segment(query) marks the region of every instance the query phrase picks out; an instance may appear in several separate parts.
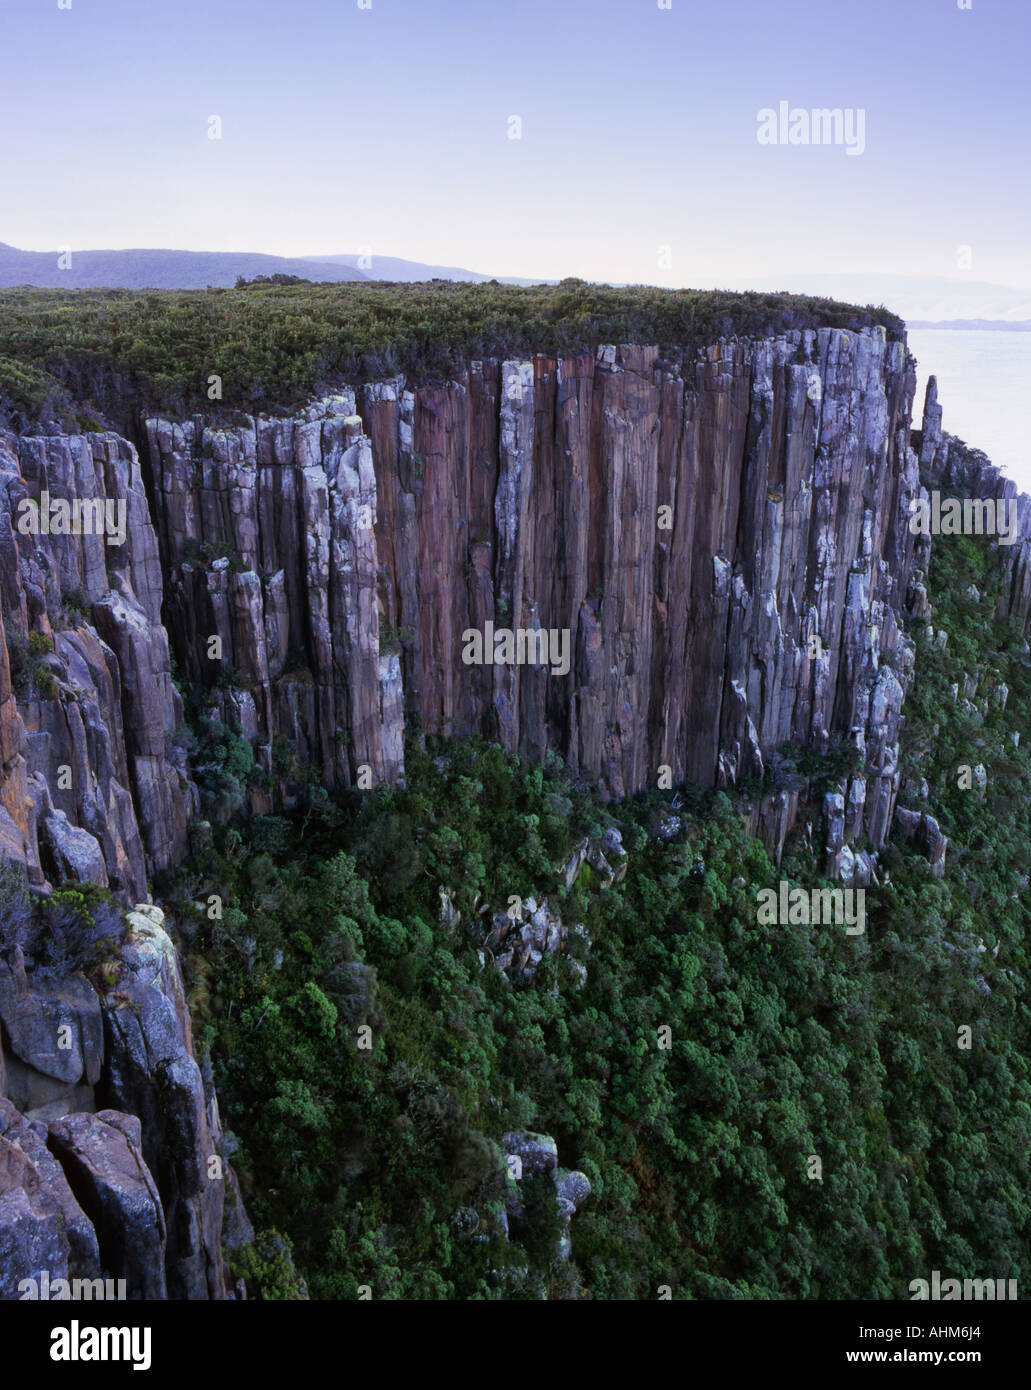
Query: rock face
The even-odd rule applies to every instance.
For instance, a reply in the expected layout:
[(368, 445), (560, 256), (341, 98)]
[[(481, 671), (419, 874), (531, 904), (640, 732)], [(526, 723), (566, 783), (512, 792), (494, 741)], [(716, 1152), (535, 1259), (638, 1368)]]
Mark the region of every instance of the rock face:
[[(535, 759), (551, 747), (613, 797), (680, 780), (726, 786), (761, 773), (784, 742), (824, 749), (836, 735), (865, 754), (864, 775), (846, 780), (844, 838), (884, 844), (899, 789), (897, 739), (913, 653), (899, 630), (902, 610), (926, 616), (926, 541), (909, 532), (910, 503), (921, 495), (920, 468), (943, 489), (1014, 500), (1016, 490), (983, 456), (945, 435), (933, 377), (925, 403), (919, 461), (908, 441), (915, 372), (904, 346), (877, 329), (792, 332), (775, 339), (721, 343), (694, 355), (660, 357), (656, 347), (613, 346), (575, 357), (474, 363), (448, 383), (408, 391), (402, 379), (336, 392), (291, 418), (245, 417), (229, 428), (203, 420), (146, 420), (138, 431), (143, 455), (117, 434), (0, 438), (0, 854), (23, 864), (35, 885), (69, 876), (112, 885), (128, 904), (144, 898), (147, 874), (180, 862), (199, 796), (186, 771), (181, 700), (171, 678), (170, 649), (190, 686), (206, 692), (211, 713), (251, 742), (259, 772), (246, 791), (253, 812), (293, 803), (311, 767), (327, 784), (365, 786), (402, 779), (404, 729), (483, 733)], [(48, 496), (125, 505), (124, 542), (95, 534), (22, 534), (22, 503)], [(567, 661), (466, 664), (466, 634), (494, 630), (568, 635)], [(1010, 580), (1003, 608), (1031, 622), (1031, 502), (1020, 500), (1018, 542), (1003, 548)], [(751, 825), (777, 856), (798, 816), (798, 795), (789, 787), (755, 803)]]
[(217, 1151), (221, 1130), (214, 1094), (209, 1097), (193, 1053), (191, 1024), (174, 944), (164, 930), (160, 909), (142, 906), (129, 914), (129, 940), (121, 950), (117, 977), (103, 999), (108, 1054), (107, 1093), (118, 1107), (142, 1120), (142, 1154), (157, 1183), (168, 1228), (168, 1285), (171, 1298), (225, 1298), (225, 1279), (220, 1246), (224, 1198), (224, 1165)]
[[(0, 1251), (6, 1250), (10, 1277), (38, 1279), (44, 1267), (55, 1280), (70, 1263), (90, 1267), (89, 1250), (113, 1279), (125, 1279), (129, 1298), (222, 1299), (228, 1296), (223, 1248), (234, 1248), (252, 1237), (239, 1197), (235, 1176), (220, 1154), (222, 1135), (216, 1100), (195, 1060), (189, 1017), (176, 953), (158, 908), (143, 904), (127, 915), (127, 935), (92, 981), (76, 973), (51, 982), (27, 977), (23, 969), (0, 962), (0, 1036), (4, 1063), (0, 1074), (0, 1174)], [(31, 1219), (42, 1223), (39, 1239), (24, 1234)], [(40, 1250), (55, 1258), (39, 1265)], [(16, 1144), (21, 1157), (2, 1146)], [(68, 1231), (62, 1246), (59, 1227)]]
[(1006, 568), (1007, 579), (997, 616), (1002, 618), (1013, 614), (1026, 628), (1031, 617), (1031, 498), (1019, 493), (1014, 482), (1006, 477), (979, 451), (942, 431), (942, 408), (938, 400), (937, 379), (931, 375), (928, 380), (923, 411), (920, 456), (920, 467), (942, 489), (942, 494), (983, 499), (996, 499), (1016, 508), (1016, 540), (998, 547)]
[(62, 1167), (48, 1150), (46, 1126), (28, 1121), (9, 1100), (0, 1098), (0, 1300), (20, 1299), (19, 1284), (27, 1278), (39, 1282), (45, 1270), (51, 1279), (96, 1278), (100, 1272), (100, 1255), (95, 1229), (77, 1202)]
[[(892, 729), (871, 719), (871, 678), (880, 650), (898, 645), (879, 560), (906, 547), (898, 511), (916, 475), (897, 430), (904, 425), (909, 388), (904, 356), (875, 335), (830, 334), (711, 350), (700, 363), (660, 366), (652, 351), (608, 352), (573, 364), (540, 362), (521, 402), (502, 404), (501, 413), (544, 412), (517, 465), (531, 475), (537, 517), (520, 552), (522, 573), (511, 589), (510, 609), (517, 624), (525, 600), (545, 624), (570, 625), (576, 659), (568, 681), (549, 675), (543, 721), (553, 742), (573, 766), (598, 774), (603, 789), (617, 796), (657, 781), (660, 770), (709, 785), (761, 771), (764, 753), (793, 738), (821, 745), (833, 727), (873, 742), (891, 741)], [(534, 688), (544, 682), (538, 671), (517, 669), (513, 743), (534, 753)], [(496, 504), (501, 539), (519, 520)], [(885, 816), (878, 785), (869, 797), (872, 822)], [(579, 535), (579, 551), (563, 537), (567, 520)], [(515, 467), (515, 443), (503, 450), (503, 466)], [(514, 679), (509, 667), (494, 676), (504, 690)]]
[(99, 999), (87, 980), (81, 975), (70, 975), (57, 982), (29, 983), (23, 974), (0, 961), (0, 1019), (7, 1042), (6, 1094), (30, 1120), (46, 1120), (75, 1111), (95, 1110), (95, 1089), (101, 1075), (104, 1056), (103, 1024)]
[[(212, 687), (229, 667), (240, 674), (235, 690), (214, 693), (213, 704), (225, 720), (239, 724), (256, 748), (260, 765), (272, 774), (274, 739), (284, 737), (299, 764), (319, 766), (330, 783), (353, 785), (365, 766), (375, 783), (395, 780), (403, 773), (401, 681), (398, 657), (381, 648), (377, 602), (376, 479), (371, 445), (350, 393), (322, 401), (294, 420), (256, 419), (234, 430), (210, 430), (200, 422), (148, 421), (147, 433), (168, 577), (168, 619), (187, 677), (196, 687)], [(209, 657), (211, 638), (218, 638), (222, 659)]]
[[(789, 740), (823, 747), (836, 731), (866, 752), (861, 832), (882, 843), (897, 791), (896, 738), (912, 655), (898, 632), (914, 542), (906, 524), (920, 478), (907, 435), (914, 376), (904, 348), (878, 331), (828, 330), (714, 347), (691, 361), (660, 360), (657, 348), (615, 347), (568, 359), (475, 363), (450, 384), (407, 392), (401, 380), (323, 400), (293, 420), (254, 419), (230, 430), (159, 420), (147, 422), (175, 647), (192, 682), (212, 685), (225, 668), (205, 655), (212, 635), (241, 679), (236, 691), (213, 691), (213, 705), (244, 729), (270, 773), (277, 736), (334, 782), (352, 784), (363, 764), (376, 780), (400, 776), (404, 719), (430, 731), (479, 731), (534, 759), (551, 747), (617, 798), (668, 776), (712, 785), (759, 773), (769, 752)], [(464, 634), (487, 625), (568, 633), (570, 667), (464, 663)], [(760, 808), (758, 829), (783, 830), (783, 807)]]
[(141, 1129), (139, 1119), (107, 1110), (94, 1114), (72, 1114), (50, 1125), (50, 1142), (97, 1233), (102, 1262), (125, 1280), (128, 1298), (164, 1300), (166, 1293), (164, 1266), (165, 1226), (159, 1193), (141, 1154)]
[[(23, 437), (0, 431), (0, 605), (5, 631), (0, 637), (0, 759), (3, 769), (0, 845), (6, 857), (25, 864), (31, 882), (42, 886), (47, 875), (107, 883), (131, 902), (146, 896), (146, 873), (178, 863), (186, 852), (186, 819), (196, 807), (196, 790), (186, 778), (173, 741), (182, 728), (182, 703), (172, 683), (168, 640), (160, 619), (164, 582), (137, 454), (129, 442), (114, 435)], [(75, 534), (43, 534), (40, 503), (45, 496), (54, 506), (76, 502), (96, 504)], [(97, 516), (113, 520), (112, 529), (94, 533)], [(37, 503), (35, 535), (26, 504)]]
[[(905, 520), (918, 483), (916, 458), (906, 447), (913, 378), (903, 349), (877, 333), (828, 332), (720, 346), (689, 362), (660, 361), (655, 348), (602, 349), (595, 357), (478, 365), (448, 386), (411, 393), (380, 386), (367, 392), (361, 407), (376, 463), (381, 606), (392, 625), (413, 635), (403, 651), (406, 708), (427, 729), (477, 729), (534, 758), (551, 745), (574, 767), (597, 776), (604, 793), (621, 796), (658, 781), (660, 771), (710, 785), (761, 771), (765, 754), (787, 740), (823, 745), (836, 729), (866, 748), (868, 767), (863, 828), (877, 843), (884, 836), (897, 784), (895, 740), (909, 657), (897, 629), (912, 547)], [(539, 666), (463, 666), (461, 633), (488, 623), (569, 630), (572, 665), (566, 677)]]
[[(292, 418), (240, 417), (235, 425), (152, 418), (140, 424), (143, 467), (132, 444), (116, 435), (0, 437), (0, 602), (8, 632), (0, 641), (0, 852), (23, 863), (36, 884), (74, 873), (112, 884), (128, 903), (144, 898), (146, 874), (181, 861), (198, 793), (186, 774), (181, 701), (171, 678), (170, 647), (188, 684), (206, 693), (211, 713), (251, 742), (258, 770), (245, 791), (253, 812), (291, 804), (312, 767), (326, 784), (368, 786), (402, 778), (404, 729), (483, 733), (534, 759), (551, 747), (613, 797), (680, 780), (725, 786), (759, 774), (780, 744), (798, 741), (822, 750), (836, 734), (865, 753), (865, 775), (844, 787), (858, 834), (883, 844), (898, 790), (897, 730), (913, 657), (898, 628), (912, 578), (909, 503), (919, 490), (918, 462), (907, 441), (915, 370), (904, 347), (878, 329), (795, 332), (663, 358), (656, 347), (612, 346), (569, 358), (474, 362), (449, 383), (406, 391), (403, 379), (327, 396)], [(47, 495), (125, 504), (125, 536), (21, 534), (22, 502)], [(534, 632), (525, 664), (466, 663), (468, 632)], [(755, 806), (753, 826), (777, 853), (797, 816), (797, 799), (781, 792)], [(25, 652), (30, 633), (53, 641), (53, 652)], [(1024, 570), (1014, 577), (1017, 607), (1024, 602)], [(923, 452), (936, 449), (929, 424)]]

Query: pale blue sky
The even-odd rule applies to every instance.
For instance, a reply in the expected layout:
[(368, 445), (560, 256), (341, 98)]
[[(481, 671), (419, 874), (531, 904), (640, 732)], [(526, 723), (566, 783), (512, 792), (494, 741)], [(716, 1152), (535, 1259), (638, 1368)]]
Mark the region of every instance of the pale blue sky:
[[(28, 249), (153, 246), (304, 255), (358, 249), (498, 273), (703, 285), (783, 273), (863, 271), (956, 276), (956, 245), (972, 246), (977, 280), (1030, 286), (1027, 97), (1030, 0), (973, 0), (969, 12), (948, 0), (677, 0), (667, 12), (653, 0), (378, 0), (363, 12), (355, 0), (71, 0), (2, 0), (0, 7), (0, 240)], [(756, 112), (783, 99), (795, 106), (864, 108), (867, 152), (850, 158), (841, 147), (763, 147), (756, 140)], [(515, 113), (523, 120), (523, 140), (507, 139), (507, 121)], [(208, 116), (222, 117), (223, 140), (207, 139)], [(659, 246), (671, 246), (672, 266), (659, 266)]]

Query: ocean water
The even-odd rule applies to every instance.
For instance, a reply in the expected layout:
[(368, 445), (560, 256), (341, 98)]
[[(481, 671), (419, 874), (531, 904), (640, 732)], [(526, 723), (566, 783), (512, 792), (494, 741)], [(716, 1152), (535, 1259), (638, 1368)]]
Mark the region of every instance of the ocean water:
[(909, 346), (918, 362), (918, 384), (913, 413), (914, 427), (920, 424), (928, 375), (937, 376), (944, 429), (982, 451), (1014, 481), (1022, 491), (1031, 494), (1031, 332), (917, 329), (907, 331)]

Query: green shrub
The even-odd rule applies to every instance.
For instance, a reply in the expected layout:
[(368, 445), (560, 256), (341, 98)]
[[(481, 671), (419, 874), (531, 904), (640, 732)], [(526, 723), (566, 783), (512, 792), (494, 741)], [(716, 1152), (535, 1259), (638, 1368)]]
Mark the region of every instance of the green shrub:
[(91, 612), (92, 602), (87, 591), (80, 584), (63, 588), (61, 599), (62, 606), (70, 618), (79, 622)]
[(817, 298), (773, 293), (681, 290), (599, 285), (568, 278), (559, 284), (522, 287), (497, 284), (348, 282), (340, 284), (257, 282), (231, 289), (150, 292), (143, 301), (135, 290), (0, 290), (0, 411), (26, 419), (75, 415), (68, 387), (93, 396), (84, 427), (93, 428), (94, 408), (120, 419), (127, 411), (126, 380), (135, 382), (135, 408), (210, 412), (200, 361), (219, 374), (232, 392), (225, 409), (292, 407), (303, 403), (326, 384), (343, 381), (354, 383), (404, 372), (412, 382), (450, 376), (471, 360), (589, 351), (606, 342), (658, 344), (671, 359), (726, 336), (766, 336), (793, 328), (886, 326), (892, 339), (902, 339), (903, 322), (882, 308), (861, 308)]

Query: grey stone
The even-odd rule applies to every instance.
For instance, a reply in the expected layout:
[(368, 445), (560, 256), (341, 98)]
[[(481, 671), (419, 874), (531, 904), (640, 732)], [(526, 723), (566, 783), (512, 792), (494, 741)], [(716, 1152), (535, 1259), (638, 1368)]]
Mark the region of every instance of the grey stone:
[(100, 1274), (99, 1251), (95, 1231), (72, 1192), (62, 1168), (46, 1147), (46, 1131), (42, 1126), (30, 1123), (9, 1101), (0, 1098), (0, 1300), (19, 1298), (18, 1283), (25, 1278), (39, 1281), (45, 1269), (52, 1280), (71, 1277), (96, 1278)]
[(523, 1175), (536, 1175), (553, 1171), (558, 1166), (557, 1142), (549, 1135), (523, 1130), (507, 1132), (502, 1138), (502, 1147), (507, 1155), (515, 1155), (520, 1158)]
[(139, 1119), (107, 1109), (91, 1115), (72, 1114), (49, 1124), (50, 1144), (72, 1182), (97, 1233), (102, 1263), (116, 1279), (125, 1278), (130, 1299), (165, 1299), (166, 1291), (164, 1263), (166, 1230), (158, 1189), (141, 1155)]
[(109, 882), (103, 853), (99, 842), (85, 830), (71, 825), (65, 812), (58, 811), (43, 820), (43, 833), (52, 858), (58, 879), (91, 883), (106, 887)]

